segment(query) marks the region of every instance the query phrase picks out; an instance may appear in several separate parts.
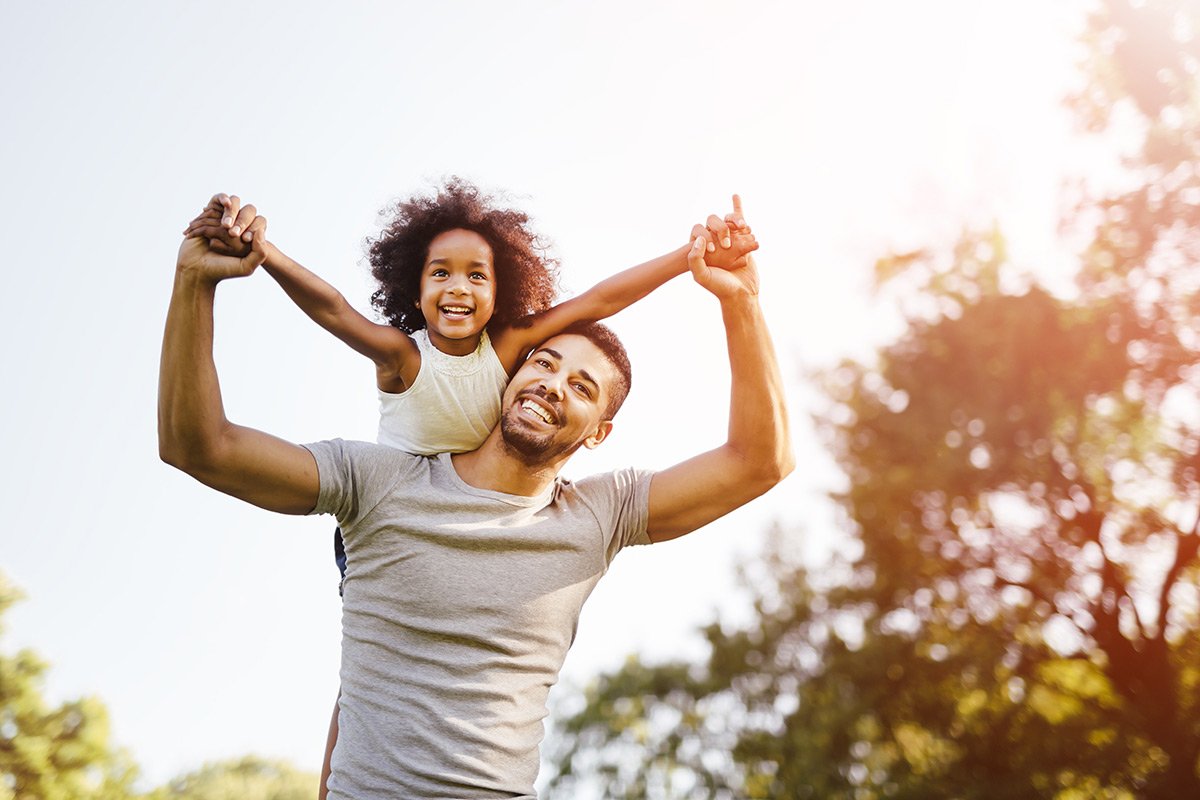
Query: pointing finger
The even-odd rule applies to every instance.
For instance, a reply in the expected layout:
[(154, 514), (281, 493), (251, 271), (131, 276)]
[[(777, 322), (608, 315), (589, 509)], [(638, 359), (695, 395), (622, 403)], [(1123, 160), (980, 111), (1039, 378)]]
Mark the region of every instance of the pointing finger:
[(745, 221), (742, 202), (739, 194), (732, 195), (733, 210), (732, 214), (725, 216), (728, 221), (731, 217), (739, 229), (744, 229), (745, 232), (749, 232), (750, 228)]

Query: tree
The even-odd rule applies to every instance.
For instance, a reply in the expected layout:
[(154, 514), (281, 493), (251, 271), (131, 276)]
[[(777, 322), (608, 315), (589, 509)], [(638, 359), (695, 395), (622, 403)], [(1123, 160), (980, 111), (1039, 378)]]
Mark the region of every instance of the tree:
[(286, 762), (250, 756), (207, 764), (199, 769), (172, 780), (154, 800), (310, 800), (317, 795), (319, 777), (314, 773), (300, 772)]
[(1200, 281), (1195, 268), (1200, 249), (1200, 43), (1195, 6), (1186, 2), (1106, 0), (1088, 21), (1086, 87), (1069, 103), (1089, 130), (1137, 142), (1125, 152), (1125, 188), (1096, 197), (1085, 184), (1068, 224), (1091, 238), (1080, 258), (1076, 295), (1063, 299), (1021, 279), (1007, 259), (1004, 239), (996, 230), (965, 235), (950, 254), (925, 251), (890, 256), (878, 264), (879, 281), (909, 301), (910, 329), (870, 365), (846, 363), (825, 378), (830, 405), (821, 422), (851, 488), (837, 498), (862, 554), (821, 580), (775, 558), (769, 581), (756, 580), (758, 625), (743, 631), (706, 630), (712, 653), (707, 664), (649, 668), (635, 662), (597, 683), (565, 726), (555, 790), (601, 779), (620, 796), (922, 798), (1200, 797), (1200, 592), (1200, 368)]
[[(47, 665), (34, 653), (26, 648), (11, 656), (0, 652), (0, 800), (125, 800), (134, 796), (130, 787), (137, 772), (123, 755), (110, 746), (107, 710), (96, 698), (81, 698), (53, 707), (43, 700), (43, 681)], [(21, 598), (20, 592), (0, 572), (0, 634), (4, 613)]]
[[(317, 795), (318, 775), (297, 771), (287, 763), (253, 756), (210, 764), (172, 780), (165, 786), (141, 794), (133, 788), (139, 772), (127, 755), (110, 744), (107, 708), (97, 698), (83, 698), (52, 707), (43, 699), (43, 683), (47, 664), (28, 648), (10, 656), (0, 652), (0, 800), (307, 800)], [(5, 612), (23, 596), (0, 572), (0, 635)]]

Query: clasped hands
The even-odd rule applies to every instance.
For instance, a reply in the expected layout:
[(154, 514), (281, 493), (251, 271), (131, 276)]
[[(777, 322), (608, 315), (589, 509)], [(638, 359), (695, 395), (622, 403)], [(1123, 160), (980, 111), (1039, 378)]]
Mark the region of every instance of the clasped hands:
[[(184, 230), (177, 265), (181, 270), (193, 270), (213, 280), (247, 276), (270, 257), (273, 247), (266, 238), (267, 221), (252, 204), (242, 205), (239, 196), (217, 193)], [(705, 223), (693, 226), (687, 258), (688, 266), (696, 282), (720, 299), (741, 293), (755, 295), (759, 292), (757, 270), (751, 254), (760, 247), (744, 217), (740, 196), (734, 194), (732, 211), (723, 218), (710, 214)]]

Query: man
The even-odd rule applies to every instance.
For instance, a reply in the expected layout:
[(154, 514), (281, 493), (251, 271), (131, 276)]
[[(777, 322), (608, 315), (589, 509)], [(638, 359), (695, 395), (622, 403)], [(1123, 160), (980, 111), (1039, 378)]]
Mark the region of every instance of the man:
[(504, 394), (500, 422), (477, 451), (423, 458), (376, 445), (337, 441), (298, 446), (226, 420), (212, 355), (213, 299), (219, 281), (249, 274), (263, 261), (265, 221), (256, 217), (247, 228), (252, 250), (243, 257), (219, 254), (202, 237), (183, 240), (164, 337), (160, 379), (159, 420), (161, 458), (214, 488), (267, 509), (293, 514), (332, 513), (341, 525), (348, 555), (343, 618), (341, 727), (329, 784), (330, 798), (533, 798), (546, 696), (569, 649), (581, 605), (622, 545), (668, 540), (697, 529), (767, 491), (793, 468), (782, 388), (771, 342), (757, 302), (758, 280), (754, 262), (730, 271), (709, 269), (704, 260), (707, 245), (728, 237), (726, 224), (714, 216), (695, 238), (688, 259), (694, 279), (721, 301), (733, 380), (727, 443), (659, 473), (625, 470), (568, 483), (558, 473), (578, 446), (595, 447), (606, 438), (629, 385), (629, 366), (619, 342), (603, 326), (584, 326), (548, 340), (517, 370)]

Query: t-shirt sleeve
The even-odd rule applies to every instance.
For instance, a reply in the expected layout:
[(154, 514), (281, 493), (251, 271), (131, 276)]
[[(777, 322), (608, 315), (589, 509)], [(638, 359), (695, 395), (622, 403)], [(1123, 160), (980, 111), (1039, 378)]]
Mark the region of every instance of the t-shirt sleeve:
[(380, 445), (336, 439), (302, 445), (315, 457), (319, 475), (319, 491), (317, 503), (311, 514), (333, 514), (342, 530), (349, 530), (379, 504), (399, 481), (404, 480), (420, 458)]
[(625, 546), (651, 544), (647, 531), (650, 484), (655, 471), (627, 468), (609, 473), (596, 474), (572, 483), (576, 491), (595, 516), (601, 528), (604, 539), (606, 561), (610, 563), (619, 550)]

